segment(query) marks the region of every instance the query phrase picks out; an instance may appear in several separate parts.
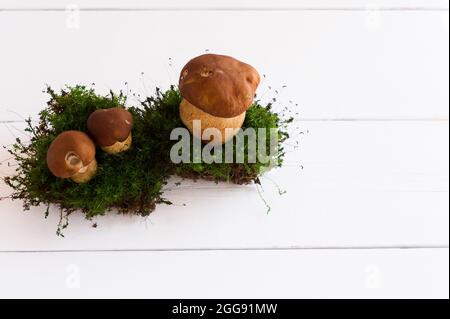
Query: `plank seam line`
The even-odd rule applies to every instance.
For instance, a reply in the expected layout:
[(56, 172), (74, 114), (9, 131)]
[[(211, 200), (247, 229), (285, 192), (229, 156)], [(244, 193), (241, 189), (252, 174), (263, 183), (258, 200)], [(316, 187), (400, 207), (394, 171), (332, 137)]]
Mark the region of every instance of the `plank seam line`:
[[(339, 11), (348, 12), (363, 12), (375, 10), (388, 12), (391, 11), (409, 12), (420, 11), (449, 11), (449, 8), (445, 7), (385, 7), (375, 8), (361, 6), (363, 7), (331, 7), (327, 8), (315, 7), (269, 7), (265, 8), (257, 7), (180, 7), (141, 7), (125, 7), (119, 8), (107, 7), (103, 8), (99, 7), (85, 8), (79, 8), (80, 11), (93, 12), (131, 12), (140, 11), (144, 12), (155, 11), (258, 11), (269, 11), (299, 11), (312, 12), (316, 11), (327, 12)], [(57, 7), (45, 7), (41, 8), (0, 8), (0, 12), (64, 12), (68, 9)]]
[(310, 246), (288, 247), (270, 247), (226, 248), (192, 248), (152, 249), (78, 249), (56, 250), (1, 250), (0, 254), (12, 254), (16, 253), (23, 254), (54, 253), (105, 253), (136, 252), (210, 252), (233, 251), (311, 251), (315, 250), (319, 251), (326, 250), (400, 250), (416, 250), (439, 249), (449, 249), (449, 245), (417, 245), (413, 246), (326, 246), (320, 247)]

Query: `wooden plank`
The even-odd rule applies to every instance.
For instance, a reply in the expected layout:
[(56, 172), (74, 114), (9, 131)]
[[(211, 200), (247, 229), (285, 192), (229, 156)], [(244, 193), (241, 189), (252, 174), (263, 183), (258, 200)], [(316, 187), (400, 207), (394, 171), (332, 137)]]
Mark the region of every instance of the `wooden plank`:
[(147, 9), (213, 9), (217, 10), (224, 9), (237, 9), (241, 10), (250, 9), (277, 9), (281, 8), (286, 9), (360, 9), (368, 8), (395, 9), (448, 9), (449, 3), (445, 0), (372, 0), (368, 1), (354, 0), (281, 0), (276, 1), (266, 0), (217, 0), (212, 2), (205, 0), (192, 0), (188, 2), (181, 0), (152, 0), (151, 2), (144, 0), (79, 0), (75, 2), (68, 0), (23, 0), (19, 2), (12, 0), (0, 0), (0, 9), (60, 9), (64, 10), (69, 7), (75, 5), (83, 9), (127, 9), (127, 8), (144, 10)]
[(449, 298), (449, 249), (422, 249), (404, 250), (394, 249), (390, 250), (325, 250), (293, 251), (220, 251), (198, 252), (156, 252), (44, 253), (22, 254), (0, 253), (0, 298), (202, 298), (429, 298)]
[[(59, 12), (0, 12), (0, 40), (2, 47), (0, 54), (0, 120), (19, 120), (30, 115), (35, 116), (45, 103), (47, 97), (40, 92), (46, 83), (58, 87), (68, 84), (95, 82), (99, 91), (108, 92), (110, 88), (127, 90), (127, 86), (139, 93), (151, 92), (155, 85), (166, 87), (177, 80), (179, 70), (188, 59), (208, 50), (232, 55), (251, 63), (267, 76), (258, 93), (266, 100), (272, 98), (274, 89), (289, 85), (278, 98), (285, 103), (291, 100), (299, 104), (301, 119), (448, 119), (449, 87), (449, 62), (448, 11), (383, 11), (373, 15), (371, 11), (247, 11), (243, 12), (211, 11), (156, 11), (134, 12), (82, 12), (78, 14)], [(249, 20), (257, 27), (249, 27)], [(145, 71), (144, 79), (139, 75)]]
[[(64, 241), (54, 236), (59, 215), (54, 209), (47, 221), (43, 217), (44, 208), (35, 209), (27, 213), (21, 212), (21, 202), (0, 201), (0, 251), (23, 250), (115, 249), (259, 248), (300, 247), (447, 246), (449, 235), (448, 192), (449, 130), (448, 122), (413, 121), (409, 122), (346, 122), (309, 121), (299, 123), (304, 134), (297, 135), (301, 147), (288, 153), (285, 167), (272, 172), (263, 178), (263, 196), (273, 210), (268, 214), (255, 186), (239, 186), (202, 182), (194, 183), (186, 181), (176, 188), (174, 179), (165, 194), (175, 205), (161, 206), (147, 219), (136, 217), (111, 215), (97, 219), (99, 227), (95, 230), (79, 215), (73, 216)], [(10, 132), (4, 126), (0, 128), (2, 144), (12, 143), (13, 137), (4, 137), (18, 131), (9, 125)], [(4, 162), (0, 168), (3, 175), (12, 170)], [(1, 196), (9, 195), (9, 190), (1, 183)], [(274, 182), (288, 193), (280, 196)], [(0, 158), (4, 159), (9, 156), (3, 152)]]

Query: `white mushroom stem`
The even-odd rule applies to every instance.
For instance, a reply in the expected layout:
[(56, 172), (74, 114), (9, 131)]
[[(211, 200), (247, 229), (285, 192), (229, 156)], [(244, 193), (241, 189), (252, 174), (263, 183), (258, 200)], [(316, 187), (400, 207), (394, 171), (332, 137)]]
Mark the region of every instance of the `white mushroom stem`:
[(97, 163), (95, 159), (91, 161), (88, 165), (84, 165), (82, 161), (77, 154), (73, 152), (66, 153), (65, 159), (67, 166), (76, 170), (77, 172), (70, 178), (77, 183), (84, 183), (88, 181), (95, 175), (97, 168)]
[(68, 167), (76, 169), (79, 172), (84, 169), (83, 165), (84, 167), (83, 163), (77, 154), (73, 152), (68, 152), (65, 157), (65, 160)]
[(132, 143), (132, 134), (131, 131), (127, 138), (123, 141), (119, 141), (109, 146), (105, 146), (101, 147), (103, 151), (110, 154), (114, 154), (126, 151), (127, 150), (131, 147)]
[(81, 169), (74, 175), (71, 178), (74, 182), (79, 183), (83, 183), (87, 182), (92, 179), (95, 174), (96, 174), (97, 168), (97, 162), (94, 158), (89, 164), (85, 166)]

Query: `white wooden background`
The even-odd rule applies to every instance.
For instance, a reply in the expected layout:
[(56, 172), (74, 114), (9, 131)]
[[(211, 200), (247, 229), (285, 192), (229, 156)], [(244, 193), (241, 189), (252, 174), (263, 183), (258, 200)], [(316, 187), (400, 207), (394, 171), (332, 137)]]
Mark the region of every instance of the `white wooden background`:
[[(295, 124), (302, 132), (289, 143), (300, 142), (300, 149), (291, 148), (284, 167), (269, 173), (263, 180), (264, 197), (273, 209), (268, 215), (255, 186), (184, 182), (176, 188), (174, 178), (165, 193), (175, 206), (161, 206), (148, 218), (112, 215), (95, 220), (99, 227), (95, 229), (79, 215), (72, 216), (64, 239), (54, 236), (58, 217), (56, 211), (45, 221), (42, 207), (23, 213), (20, 202), (0, 201), (0, 297), (269, 297), (305, 298), (322, 297), (449, 297), (449, 291), (449, 110), (449, 22), (448, 1), (434, 0), (359, 1), (355, 0), (321, 1), (138, 1), (101, 0), (55, 1), (8, 1), (0, 1), (0, 145), (10, 145), (16, 136), (26, 139), (23, 119), (28, 116), (35, 117), (48, 97), (41, 93), (46, 83), (58, 88), (65, 84), (94, 83), (100, 92), (130, 88), (142, 94), (175, 82), (180, 69), (188, 59), (206, 51), (229, 54), (253, 64), (266, 78), (258, 93), (269, 99), (275, 89), (287, 84), (279, 99), (301, 113)], [(15, 168), (8, 166), (9, 156), (3, 148), (0, 152), (0, 174), (5, 177)], [(0, 196), (9, 196), (10, 190), (0, 182)], [(275, 183), (288, 193), (279, 196)]]

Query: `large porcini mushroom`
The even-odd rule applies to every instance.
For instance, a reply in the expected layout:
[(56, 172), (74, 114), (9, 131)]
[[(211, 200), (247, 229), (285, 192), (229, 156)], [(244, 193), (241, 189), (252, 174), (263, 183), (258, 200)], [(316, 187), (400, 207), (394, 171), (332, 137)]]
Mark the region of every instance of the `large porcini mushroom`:
[(89, 117), (87, 121), (87, 125), (89, 132), (97, 144), (106, 152), (112, 154), (122, 152), (128, 150), (132, 143), (132, 134), (131, 132), (133, 124), (133, 119), (132, 114), (123, 108), (116, 108), (102, 109), (94, 111)]
[[(197, 134), (193, 129), (193, 120), (201, 120), (201, 134), (208, 128), (216, 128), (222, 133), (222, 143), (226, 142), (238, 132), (244, 121), (246, 112), (252, 103), (255, 93), (260, 81), (260, 77), (257, 71), (251, 66), (228, 56), (212, 54), (204, 54), (189, 61), (182, 69), (179, 80), (179, 87), (183, 99), (180, 105), (180, 116), (183, 122), (192, 133)], [(227, 133), (224, 128), (232, 129)], [(200, 135), (195, 137), (202, 139)]]
[(78, 183), (84, 183), (90, 180), (95, 175), (97, 168), (97, 163), (95, 157), (95, 145), (88, 135), (79, 131), (74, 131), (66, 131), (58, 135), (51, 144), (47, 152), (47, 164), (50, 171), (56, 176), (62, 178), (69, 178)]

